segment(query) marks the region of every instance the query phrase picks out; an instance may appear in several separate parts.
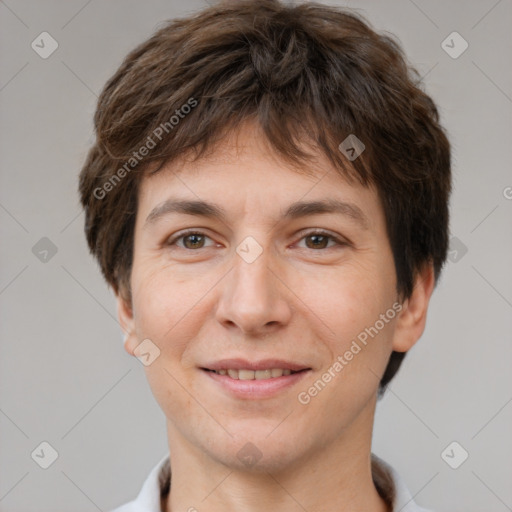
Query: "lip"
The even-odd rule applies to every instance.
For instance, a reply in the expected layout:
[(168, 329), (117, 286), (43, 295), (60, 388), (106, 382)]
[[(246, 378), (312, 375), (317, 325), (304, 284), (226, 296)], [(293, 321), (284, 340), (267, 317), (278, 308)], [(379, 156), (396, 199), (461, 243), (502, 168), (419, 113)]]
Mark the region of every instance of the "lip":
[[(201, 368), (209, 370), (234, 369), (245, 369), (257, 371), (258, 370), (263, 370), (276, 368), (281, 369), (288, 369), (292, 371), (299, 371), (309, 369), (311, 368), (307, 365), (296, 362), (287, 361), (280, 359), (266, 359), (254, 362), (252, 362), (239, 358), (232, 358), (230, 359), (225, 359), (204, 364)], [(280, 377), (275, 378), (279, 379)]]
[[(259, 380), (245, 380), (233, 379), (227, 375), (221, 375), (201, 367), (201, 372), (215, 384), (220, 386), (223, 390), (228, 392), (230, 395), (240, 399), (258, 399), (271, 398), (279, 393), (292, 387), (310, 373), (311, 369), (307, 369), (285, 376)], [(246, 366), (238, 368), (255, 369), (265, 369), (263, 368), (253, 368)], [(273, 366), (273, 368), (281, 368), (286, 369), (282, 366)], [(227, 368), (236, 368), (232, 365)], [(254, 362), (253, 366), (258, 365)], [(217, 369), (226, 368), (225, 366)], [(269, 369), (269, 366), (264, 367)]]

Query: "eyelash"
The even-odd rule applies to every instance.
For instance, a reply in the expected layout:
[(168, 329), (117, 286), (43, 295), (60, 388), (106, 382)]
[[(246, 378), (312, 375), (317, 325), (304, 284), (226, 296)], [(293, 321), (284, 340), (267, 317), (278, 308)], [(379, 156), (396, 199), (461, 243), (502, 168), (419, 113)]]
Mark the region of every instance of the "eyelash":
[[(338, 247), (350, 245), (348, 243), (331, 234), (331, 233), (324, 230), (319, 229), (303, 233), (299, 241), (309, 236), (317, 235), (326, 237), (334, 241)], [(193, 234), (203, 236), (211, 238), (203, 232), (193, 229), (182, 232), (166, 242), (166, 246), (175, 246), (177, 241), (187, 237), (188, 236)], [(310, 249), (313, 251), (325, 250), (335, 248), (333, 246), (320, 249)], [(191, 249), (180, 247), (178, 248), (193, 252), (200, 249)]]

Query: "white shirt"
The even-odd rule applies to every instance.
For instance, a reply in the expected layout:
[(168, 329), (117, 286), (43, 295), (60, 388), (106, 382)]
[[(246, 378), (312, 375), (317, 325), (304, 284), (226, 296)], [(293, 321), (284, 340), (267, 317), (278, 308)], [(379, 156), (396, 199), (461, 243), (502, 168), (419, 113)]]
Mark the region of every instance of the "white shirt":
[[(170, 486), (170, 455), (166, 454), (151, 471), (145, 481), (136, 499), (117, 508), (110, 512), (163, 512), (160, 507), (161, 493), (166, 491)], [(414, 504), (413, 499), (404, 482), (395, 470), (381, 459), (372, 454), (372, 467), (374, 480), (380, 493), (386, 495), (391, 502), (393, 512), (431, 512)]]

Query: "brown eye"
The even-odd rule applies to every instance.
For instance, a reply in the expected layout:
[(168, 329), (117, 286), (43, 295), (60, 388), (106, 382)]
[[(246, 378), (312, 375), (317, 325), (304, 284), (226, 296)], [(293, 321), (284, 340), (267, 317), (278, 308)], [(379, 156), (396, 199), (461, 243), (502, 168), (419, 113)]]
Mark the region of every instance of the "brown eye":
[[(190, 249), (194, 249), (201, 248), (204, 246), (204, 239), (205, 239), (204, 235), (198, 234), (188, 234), (190, 235), (183, 236), (182, 239), (184, 240), (184, 244), (186, 248)], [(186, 242), (188, 241), (189, 243)]]
[[(314, 231), (309, 233), (305, 233), (300, 241), (305, 240), (305, 245), (307, 249), (317, 250), (334, 248), (337, 247), (346, 246), (347, 244), (333, 235), (327, 232), (321, 231)], [(330, 241), (334, 242), (330, 246), (328, 245)]]
[[(174, 237), (166, 242), (166, 245), (171, 247), (175, 246), (181, 249), (190, 250), (195, 250), (204, 248), (209, 247), (205, 243), (207, 239), (212, 240), (208, 236), (201, 232), (197, 231), (190, 231), (186, 232), (183, 232)], [(182, 243), (177, 243), (182, 241)]]
[(327, 247), (328, 240), (330, 237), (324, 235), (312, 234), (314, 235), (309, 235), (304, 238), (307, 240), (311, 240), (311, 244), (305, 243), (309, 247), (307, 248), (318, 249), (318, 248), (322, 249)]

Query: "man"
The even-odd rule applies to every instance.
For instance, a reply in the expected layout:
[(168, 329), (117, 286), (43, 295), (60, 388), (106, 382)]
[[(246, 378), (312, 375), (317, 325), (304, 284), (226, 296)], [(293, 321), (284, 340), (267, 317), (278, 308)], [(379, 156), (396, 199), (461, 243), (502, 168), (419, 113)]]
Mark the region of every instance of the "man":
[(290, 5), (268, 0), (221, 3), (188, 18), (173, 20), (130, 54), (102, 91), (95, 117), (97, 139), (81, 171), (80, 186), (88, 242), (117, 298), (119, 319), (125, 334), (125, 350), (142, 360), (153, 394), (166, 416), (170, 456), (166, 455), (152, 471), (137, 498), (115, 512), (146, 511), (354, 511), (420, 511), (395, 470), (370, 453), (376, 401), (424, 330), (429, 300), (446, 258), (448, 234), (448, 204), (451, 185), (449, 144), (432, 101), (417, 85), (417, 78), (394, 41), (373, 31), (362, 19), (348, 11), (311, 3)]

